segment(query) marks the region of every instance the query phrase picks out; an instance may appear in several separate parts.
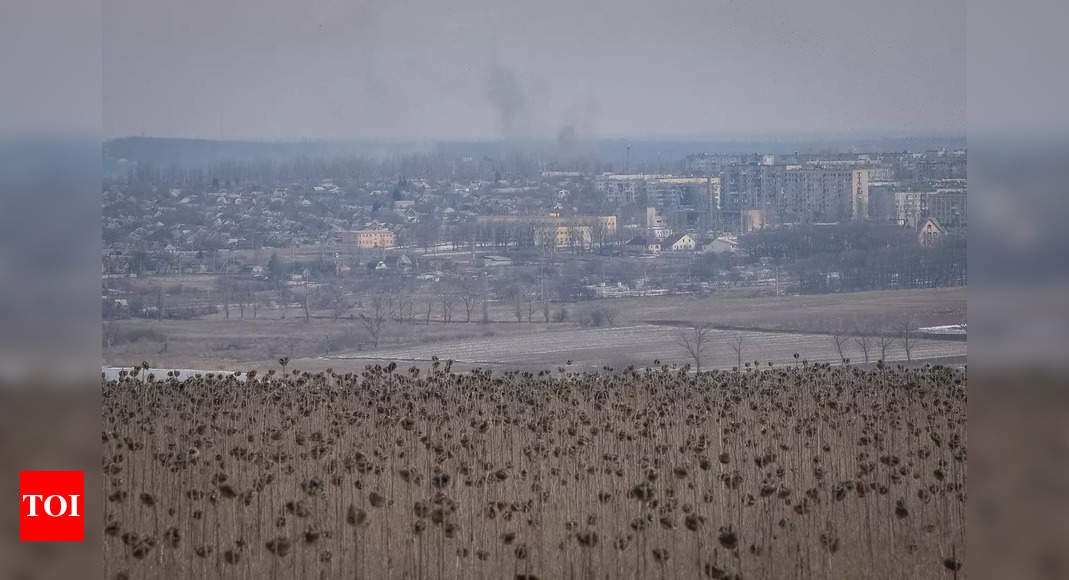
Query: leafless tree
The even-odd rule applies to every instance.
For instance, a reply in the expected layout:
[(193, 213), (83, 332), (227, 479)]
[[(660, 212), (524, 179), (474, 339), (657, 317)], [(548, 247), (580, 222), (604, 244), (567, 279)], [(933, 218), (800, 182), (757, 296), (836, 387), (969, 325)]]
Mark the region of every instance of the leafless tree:
[(685, 349), (689, 356), (695, 363), (696, 371), (700, 373), (702, 368), (703, 351), (707, 348), (710, 335), (712, 328), (707, 324), (701, 323), (680, 331), (678, 339), (679, 345)]
[(744, 337), (741, 333), (736, 335), (732, 340), (730, 346), (736, 355), (737, 361), (737, 368), (741, 370), (743, 365), (742, 360), (742, 355), (744, 343)]
[(372, 340), (374, 347), (377, 348), (386, 325), (388, 318), (388, 306), (387, 299), (384, 295), (376, 294), (370, 298), (364, 312), (360, 313), (359, 318), (360, 324), (368, 333)]
[(349, 308), (349, 304), (347, 298), (347, 293), (345, 287), (339, 283), (334, 283), (329, 288), (328, 303), (332, 316), (332, 320), (337, 321)]
[(834, 342), (837, 353), (841, 362), (845, 363), (847, 360), (844, 353), (844, 347), (847, 342), (849, 338), (841, 333), (835, 333), (832, 337)]
[(903, 348), (908, 362), (912, 360), (912, 347), (914, 346), (913, 327), (913, 322), (912, 318), (908, 318), (900, 324), (900, 336)]
[(466, 317), (465, 322), (471, 322), (473, 313), (483, 295), (482, 285), (475, 280), (466, 277), (457, 284), (457, 292), (465, 310)]
[(454, 294), (448, 291), (441, 293), (442, 312), (443, 322), (447, 323), (452, 321), (453, 311), (458, 300), (458, 297)]
[(393, 301), (395, 307), (394, 314), (394, 318), (399, 324), (413, 321), (415, 316), (414, 311), (415, 303), (410, 295), (400, 292)]
[(460, 299), (464, 307), (466, 316), (465, 322), (471, 322), (472, 318), (472, 313), (477, 305), (481, 297), (477, 294), (466, 291), (460, 295)]
[(304, 315), (305, 322), (308, 323), (310, 320), (310, 301), (311, 289), (306, 287), (303, 293), (301, 301), (301, 305)]
[(288, 311), (289, 301), (291, 297), (289, 287), (283, 282), (279, 282), (278, 289), (279, 301), (282, 308), (281, 319), (285, 319)]
[(164, 291), (162, 285), (156, 287), (157, 307), (157, 319), (161, 321), (164, 317), (165, 304), (164, 301)]
[(862, 350), (864, 361), (867, 365), (870, 361), (870, 354), (873, 344), (873, 338), (864, 329), (859, 329), (856, 337), (855, 335), (855, 342), (860, 348)]
[(880, 351), (880, 360), (887, 361), (887, 356), (889, 351), (893, 346), (895, 342), (895, 339), (893, 335), (887, 332), (881, 332), (877, 338), (877, 345)]
[(229, 277), (224, 275), (216, 278), (215, 283), (216, 288), (223, 301), (224, 316), (226, 320), (229, 320), (230, 314), (230, 306), (232, 298), (233, 288), (233, 280)]

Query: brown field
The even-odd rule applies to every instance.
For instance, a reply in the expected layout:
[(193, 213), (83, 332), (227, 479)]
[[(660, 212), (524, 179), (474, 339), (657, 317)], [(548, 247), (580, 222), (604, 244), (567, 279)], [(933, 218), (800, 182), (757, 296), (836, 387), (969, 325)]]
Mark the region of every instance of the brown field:
[(711, 323), (715, 325), (767, 330), (784, 330), (822, 333), (888, 326), (911, 319), (918, 326), (964, 323), (966, 317), (967, 287), (946, 288), (753, 298), (712, 296), (704, 298), (690, 297), (631, 298), (612, 301), (625, 321), (673, 320)]
[[(626, 327), (648, 322), (706, 322), (719, 326), (758, 330), (793, 331), (806, 334), (891, 328), (910, 319), (916, 327), (963, 322), (966, 314), (966, 288), (941, 289), (869, 292), (813, 296), (747, 297), (732, 293), (706, 297), (660, 297), (602, 300), (553, 305), (553, 311), (563, 307), (568, 311), (569, 322), (543, 323), (540, 310), (534, 313), (534, 323), (516, 322), (512, 308), (501, 304), (490, 309), (492, 324), (454, 322), (465, 315), (461, 311), (451, 323), (442, 323), (437, 310), (428, 326), (422, 323), (389, 324), (377, 349), (357, 322), (343, 318), (332, 322), (328, 313), (313, 311), (308, 322), (298, 310), (290, 309), (287, 319), (279, 320), (280, 312), (261, 309), (256, 320), (214, 317), (187, 321), (120, 320), (110, 323), (121, 340), (103, 352), (108, 365), (129, 366), (146, 360), (158, 367), (216, 369), (271, 368), (281, 356), (307, 360), (307, 366), (324, 367), (317, 357), (340, 355), (364, 356), (367, 352), (414, 348), (437, 344), (447, 345), (528, 336), (540, 341), (543, 334), (565, 331), (578, 332), (583, 314), (593, 308), (609, 308), (616, 312), (615, 326)], [(608, 353), (603, 359), (593, 360), (594, 366), (630, 361), (649, 365), (656, 356), (646, 356), (652, 348), (664, 350), (664, 336), (655, 344), (652, 334), (649, 345), (635, 344), (629, 351)], [(826, 339), (817, 339), (816, 348), (796, 350), (818, 361), (824, 358)], [(563, 353), (556, 359), (539, 358), (538, 365), (555, 365), (577, 357)], [(764, 361), (779, 357), (755, 350), (745, 358)], [(337, 368), (361, 368), (363, 364), (341, 362), (326, 363)], [(753, 341), (755, 346), (768, 341)]]
[[(452, 360), (466, 367), (472, 366), (537, 369), (567, 363), (574, 369), (596, 370), (605, 365), (621, 368), (629, 366), (643, 367), (661, 363), (685, 364), (692, 361), (684, 347), (679, 344), (680, 327), (642, 324), (609, 328), (551, 330), (536, 334), (469, 338), (329, 356), (325, 361), (297, 360), (296, 365), (309, 369), (310, 363), (317, 362), (317, 367), (350, 368), (346, 363), (386, 362), (396, 361), (400, 364), (429, 361), (435, 356), (443, 360)], [(741, 358), (744, 366), (752, 362), (783, 364), (794, 362), (794, 353), (811, 362), (841, 362), (831, 336), (802, 333), (711, 330), (702, 357), (703, 369), (729, 369), (739, 365), (739, 357), (730, 346), (737, 337), (743, 340)], [(918, 360), (965, 358), (968, 344), (963, 341), (941, 340), (915, 340), (911, 345), (911, 359)], [(855, 362), (865, 363), (863, 351), (851, 338), (844, 347), (844, 355)], [(899, 343), (889, 348), (885, 360), (889, 362), (907, 361), (906, 352)], [(869, 361), (874, 362), (881, 357), (873, 346)]]
[(361, 374), (270, 372), (240, 383), (232, 378), (109, 382), (102, 385), (106, 577), (237, 578), (949, 578), (966, 574), (966, 384), (965, 372), (942, 368), (899, 369), (797, 364), (758, 371), (687, 374), (666, 369), (627, 373), (450, 373), (445, 367), (424, 373), (377, 366)]

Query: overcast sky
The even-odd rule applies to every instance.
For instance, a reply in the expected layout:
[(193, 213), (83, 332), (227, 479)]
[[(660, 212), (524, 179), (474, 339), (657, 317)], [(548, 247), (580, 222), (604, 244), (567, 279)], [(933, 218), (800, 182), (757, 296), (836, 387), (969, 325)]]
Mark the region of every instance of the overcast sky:
[(554, 138), (566, 131), (580, 137), (761, 137), (807, 134), (963, 134), (965, 129), (965, 0), (840, 1), (775, 2), (759, 0), (594, 1), (544, 0), (512, 4), (494, 1), (288, 0), (105, 0), (103, 40), (104, 131), (107, 137), (134, 135), (217, 138), (451, 139), (533, 137)]

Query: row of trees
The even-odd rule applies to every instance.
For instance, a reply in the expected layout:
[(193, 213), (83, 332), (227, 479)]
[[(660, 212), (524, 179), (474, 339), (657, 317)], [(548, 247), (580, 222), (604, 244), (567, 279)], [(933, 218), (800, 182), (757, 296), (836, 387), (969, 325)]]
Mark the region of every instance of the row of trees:
[[(861, 351), (865, 365), (875, 361), (886, 361), (894, 348), (901, 347), (907, 361), (912, 361), (913, 350), (917, 340), (914, 322), (908, 318), (898, 323), (886, 325), (880, 328), (857, 327), (852, 332), (838, 331), (831, 334), (830, 338), (839, 359), (844, 365), (852, 361), (846, 351), (852, 343)], [(697, 371), (701, 373), (703, 361), (714, 340), (714, 327), (706, 323), (698, 323), (679, 331), (677, 343), (695, 365)], [(726, 344), (736, 355), (736, 369), (741, 370), (744, 366), (744, 350), (746, 343), (746, 336), (741, 333), (735, 333), (725, 340)]]

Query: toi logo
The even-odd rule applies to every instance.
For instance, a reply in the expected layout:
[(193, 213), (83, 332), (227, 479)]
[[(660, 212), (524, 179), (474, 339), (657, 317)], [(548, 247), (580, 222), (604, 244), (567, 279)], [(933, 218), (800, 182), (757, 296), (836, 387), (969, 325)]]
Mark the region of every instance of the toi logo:
[(20, 471), (19, 495), (20, 499), (20, 541), (84, 541), (84, 471)]

